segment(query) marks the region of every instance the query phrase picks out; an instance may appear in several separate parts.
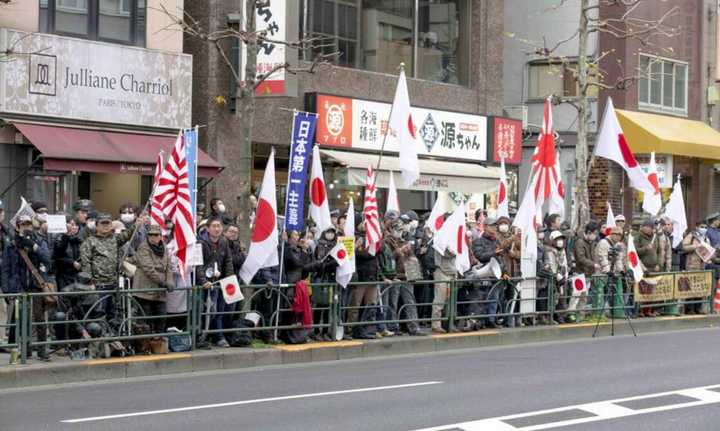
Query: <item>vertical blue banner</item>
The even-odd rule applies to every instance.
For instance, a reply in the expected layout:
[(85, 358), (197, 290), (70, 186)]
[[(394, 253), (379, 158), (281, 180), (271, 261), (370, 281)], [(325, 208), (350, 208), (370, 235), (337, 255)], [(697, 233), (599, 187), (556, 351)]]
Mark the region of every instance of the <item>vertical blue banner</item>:
[(186, 158), (188, 169), (189, 188), (190, 194), (190, 200), (194, 222), (198, 223), (196, 215), (197, 208), (196, 204), (197, 198), (197, 165), (198, 159), (197, 155), (198, 151), (198, 137), (197, 128), (183, 129), (186, 152)]
[(288, 183), (286, 194), (285, 217), (285, 231), (302, 231), (304, 227), (304, 196), (307, 173), (308, 160), (315, 133), (317, 114), (302, 112), (296, 112), (294, 116), (293, 129), (290, 152)]

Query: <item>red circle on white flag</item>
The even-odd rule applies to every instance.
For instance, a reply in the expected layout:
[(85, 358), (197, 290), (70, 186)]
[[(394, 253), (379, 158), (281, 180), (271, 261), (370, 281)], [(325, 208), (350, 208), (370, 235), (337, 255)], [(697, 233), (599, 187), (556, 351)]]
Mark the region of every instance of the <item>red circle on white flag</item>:
[(574, 286), (577, 291), (583, 291), (584, 289), (584, 284), (583, 280), (579, 279), (576, 279), (574, 282)]
[(506, 189), (505, 184), (501, 182), (500, 184), (498, 196), (498, 203), (502, 203), (505, 201), (506, 197)]
[(463, 254), (463, 247), (465, 239), (464, 238), (464, 225), (463, 227), (462, 225), (458, 227), (457, 236), (457, 254), (459, 255)]
[(347, 255), (346, 251), (344, 249), (340, 249), (336, 254), (337, 257), (342, 260), (343, 258), (344, 260)]
[(326, 198), (326, 194), (325, 185), (323, 181), (319, 178), (314, 178), (311, 184), (310, 195), (312, 203), (316, 206), (322, 205)]
[(233, 284), (229, 284), (225, 286), (225, 290), (227, 294), (227, 295), (231, 296), (235, 294), (236, 290), (236, 286)]
[(261, 198), (258, 203), (255, 220), (256, 222), (252, 236), (252, 242), (261, 242), (268, 238), (276, 229), (275, 211), (267, 200)]
[(633, 267), (637, 267), (639, 262), (638, 256), (636, 252), (635, 251), (631, 251), (628, 255), (628, 258), (631, 266)]
[(618, 142), (621, 152), (624, 161), (629, 168), (635, 168), (638, 164), (632, 152), (629, 147), (625, 138), (622, 133), (618, 135)]
[(436, 218), (435, 221), (434, 225), (436, 230), (440, 230), (444, 223), (444, 216), (441, 215)]
[(416, 138), (415, 134), (415, 130), (411, 114), (409, 114), (408, 117), (408, 129), (411, 136), (414, 140)]

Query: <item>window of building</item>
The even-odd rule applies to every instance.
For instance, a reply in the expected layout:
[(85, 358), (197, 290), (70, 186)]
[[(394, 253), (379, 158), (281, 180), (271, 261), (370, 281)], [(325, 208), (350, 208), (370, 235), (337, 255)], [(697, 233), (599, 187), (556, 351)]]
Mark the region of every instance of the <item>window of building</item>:
[(54, 33), (83, 38), (141, 46), (145, 46), (146, 0), (40, 0), (40, 32)]
[(309, 60), (318, 52), (328, 53), (339, 52), (338, 65), (395, 74), (399, 63), (404, 62), (407, 76), (434, 81), (465, 85), (469, 83), (469, 66), (470, 0), (437, 0), (430, 2), (410, 0), (303, 0), (301, 7), (300, 27), (302, 36), (320, 38), (314, 53), (309, 52), (303, 53), (305, 59)]
[(687, 97), (688, 65), (684, 63), (641, 54), (640, 59), (638, 87), (639, 103), (639, 108), (649, 110), (674, 113), (687, 115)]
[[(529, 63), (528, 72), (528, 99), (543, 100), (551, 95), (566, 97), (578, 97), (580, 94), (580, 88), (576, 79), (577, 66), (576, 62), (557, 63), (539, 62)], [(588, 97), (598, 97), (598, 87), (595, 85), (589, 85), (587, 93)], [(591, 83), (596, 80), (597, 74), (593, 68), (588, 69), (588, 79)]]

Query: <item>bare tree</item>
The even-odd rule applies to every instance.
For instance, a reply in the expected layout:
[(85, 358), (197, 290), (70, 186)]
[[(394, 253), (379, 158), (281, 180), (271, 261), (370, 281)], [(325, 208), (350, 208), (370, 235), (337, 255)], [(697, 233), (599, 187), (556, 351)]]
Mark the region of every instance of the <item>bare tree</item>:
[[(612, 54), (612, 50), (603, 51), (594, 56), (589, 55), (589, 38), (591, 34), (606, 34), (618, 39), (636, 40), (643, 46), (663, 50), (668, 49), (657, 45), (658, 39), (674, 37), (679, 34), (680, 28), (669, 23), (678, 13), (679, 7), (670, 7), (657, 19), (648, 19), (638, 15), (639, 6), (649, 1), (663, 5), (655, 0), (560, 0), (552, 9), (562, 6), (571, 1), (580, 1), (579, 27), (574, 33), (550, 46), (543, 40), (542, 46), (535, 46), (530, 53), (541, 59), (561, 65), (565, 71), (572, 73), (578, 87), (578, 95), (572, 98), (561, 95), (553, 95), (553, 104), (567, 103), (572, 104), (578, 111), (577, 142), (575, 149), (576, 169), (576, 179), (573, 189), (574, 204), (571, 219), (573, 226), (582, 226), (590, 220), (590, 211), (587, 181), (589, 172), (594, 163), (594, 157), (588, 158), (588, 136), (590, 117), (589, 95), (597, 90), (626, 90), (636, 82), (646, 72), (637, 68), (628, 71), (619, 59), (613, 66), (619, 68), (620, 75), (612, 82), (608, 82), (609, 71), (601, 69), (601, 61)], [(576, 41), (578, 45), (577, 60), (556, 54), (562, 46)], [(601, 7), (618, 8), (619, 13), (618, 17), (603, 17), (599, 14)]]
[[(257, 29), (255, 10), (270, 6), (270, 0), (245, 0), (245, 28), (229, 24), (223, 29), (212, 31), (206, 29), (186, 11), (180, 16), (162, 6), (162, 11), (172, 20), (168, 28), (180, 29), (184, 34), (206, 43), (209, 49), (216, 50), (224, 65), (231, 74), (238, 97), (238, 120), (240, 124), (241, 165), (234, 167), (242, 178), (239, 188), (237, 212), (243, 218), (251, 212), (250, 196), (251, 192), (252, 152), (252, 132), (254, 124), (256, 108), (255, 92), (258, 87), (276, 72), (282, 70), (290, 74), (313, 73), (320, 67), (329, 65), (331, 59), (337, 58), (337, 52), (323, 54), (323, 48), (332, 45), (323, 45), (324, 39), (317, 37), (302, 38), (297, 40), (280, 40), (272, 38), (267, 29)], [(287, 63), (275, 65), (272, 69), (264, 73), (257, 73), (257, 56), (259, 47), (265, 44), (283, 45), (290, 49), (306, 52), (317, 53), (312, 60), (301, 65)], [(240, 68), (231, 60), (229, 42), (238, 41), (246, 50), (246, 61), (244, 67), (244, 77)], [(223, 104), (225, 100), (220, 96), (215, 98), (216, 102)], [(241, 234), (249, 236), (247, 229), (241, 229)]]

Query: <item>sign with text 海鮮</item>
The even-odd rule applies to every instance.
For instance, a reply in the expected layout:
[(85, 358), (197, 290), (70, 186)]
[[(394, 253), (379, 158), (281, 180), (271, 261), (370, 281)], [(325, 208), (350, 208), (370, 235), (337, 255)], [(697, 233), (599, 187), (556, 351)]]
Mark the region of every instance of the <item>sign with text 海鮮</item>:
[(0, 29), (0, 52), (10, 47), (15, 51), (29, 54), (12, 56), (0, 63), (0, 112), (4, 113), (138, 126), (177, 129), (191, 125), (192, 56), (180, 53), (164, 52), (135, 47), (40, 33), (31, 34), (9, 29)]
[[(366, 150), (381, 151), (383, 139), (388, 127), (391, 104), (350, 98), (318, 94), (314, 103), (318, 114), (317, 141), (320, 145)], [(487, 161), (487, 117), (478, 115), (413, 107), (411, 109), (418, 155), (424, 155), (478, 161)], [(398, 141), (389, 135), (383, 151), (399, 153)]]

